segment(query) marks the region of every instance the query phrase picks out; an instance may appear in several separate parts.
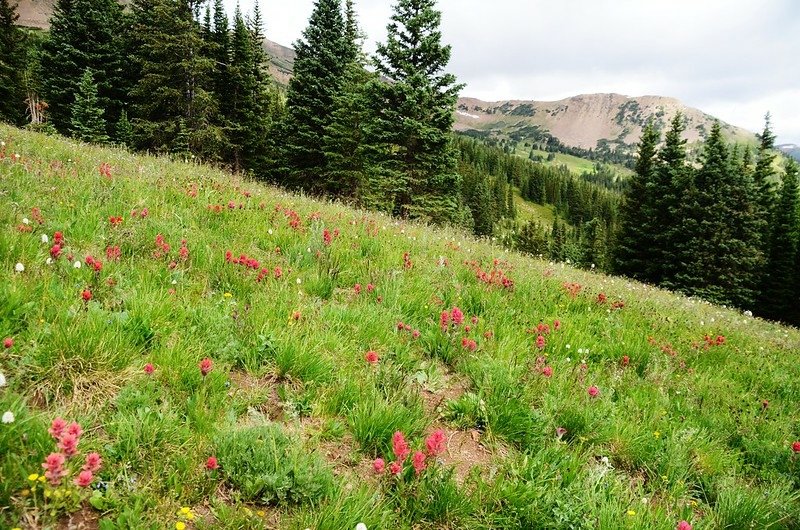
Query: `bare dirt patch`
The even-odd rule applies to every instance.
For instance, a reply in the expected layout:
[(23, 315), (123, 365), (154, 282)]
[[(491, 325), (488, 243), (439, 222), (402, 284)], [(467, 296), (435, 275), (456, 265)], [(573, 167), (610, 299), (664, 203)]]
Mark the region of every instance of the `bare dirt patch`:
[(478, 430), (461, 431), (450, 429), (446, 427), (439, 427), (444, 430), (447, 438), (446, 451), (438, 456), (445, 466), (450, 466), (454, 468), (456, 481), (460, 484), (464, 482), (472, 468), (478, 468), (481, 476), (491, 471), (495, 453), (480, 443), (482, 434)]
[(95, 530), (99, 528), (99, 514), (88, 506), (84, 505), (81, 510), (63, 517), (57, 522), (56, 530)]

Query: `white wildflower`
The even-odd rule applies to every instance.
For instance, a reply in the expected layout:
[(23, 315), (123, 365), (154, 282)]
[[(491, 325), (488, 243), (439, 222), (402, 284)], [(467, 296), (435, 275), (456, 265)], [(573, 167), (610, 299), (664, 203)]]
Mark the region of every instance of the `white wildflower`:
[(19, 273), (20, 273), (24, 272), (25, 268), (23, 264), (21, 263), (17, 263), (15, 266), (15, 271)]
[(355, 530), (367, 530), (367, 525), (362, 522), (361, 522), (356, 525)]
[(746, 310), (745, 312), (744, 310), (744, 315), (748, 317), (752, 317), (753, 315), (752, 311), (748, 310)]
[(43, 233), (41, 236), (41, 239), (42, 243), (46, 244), (49, 243), (49, 239), (48, 235)]
[(80, 269), (82, 265), (80, 261), (75, 261), (74, 265), (73, 265), (75, 269)]
[(15, 421), (15, 417), (12, 411), (6, 411), (2, 416), (2, 423), (7, 424), (13, 423)]
[(22, 221), (23, 224), (28, 225), (30, 224), (30, 220), (27, 218), (23, 218)]
[(46, 264), (49, 265), (51, 265), (53, 262), (52, 258), (50, 257), (49, 256), (46, 260)]
[(4, 387), (7, 383), (5, 375), (1, 372), (0, 373), (0, 388)]
[(269, 235), (272, 235), (273, 234), (273, 230), (271, 229), (269, 229), (268, 232)]
[(296, 280), (296, 282), (299, 286), (302, 282), (301, 277), (300, 279), (299, 276)]

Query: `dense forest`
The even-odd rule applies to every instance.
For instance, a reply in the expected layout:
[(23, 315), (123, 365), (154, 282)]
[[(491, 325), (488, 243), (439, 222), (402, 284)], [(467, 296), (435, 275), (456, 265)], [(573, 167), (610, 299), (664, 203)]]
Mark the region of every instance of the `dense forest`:
[[(461, 85), (446, 71), (452, 49), (441, 42), (441, 15), (434, 0), (398, 0), (387, 27), (388, 35), (371, 58), (365, 54), (354, 0), (318, 0), (296, 49), (294, 75), (286, 90), (269, 77), (259, 4), (246, 16), (238, 8), (230, 21), (221, 1), (135, 0), (125, 11), (116, 0), (57, 0), (49, 33), (31, 32), (15, 27), (16, 14), (10, 0), (0, 0), (0, 38), (4, 52), (0, 64), (0, 118), (11, 123), (95, 143), (110, 144), (214, 164), (311, 195), (330, 197), (400, 217), (459, 226), (528, 253), (627, 276), (791, 322), (798, 322), (800, 277), (797, 165), (776, 165), (775, 139), (768, 122), (755, 156), (748, 147), (727, 145), (717, 125), (707, 137), (699, 163), (688, 159), (682, 118), (677, 116), (663, 141), (652, 125), (645, 130), (635, 159), (635, 176), (624, 182), (603, 164), (580, 176), (529, 157), (516, 156), (511, 148), (452, 133), (453, 115)], [(521, 216), (516, 205), (519, 199), (553, 209), (553, 223)], [(628, 154), (574, 153), (596, 159), (634, 165)], [(553, 138), (542, 137), (544, 150), (569, 152)]]

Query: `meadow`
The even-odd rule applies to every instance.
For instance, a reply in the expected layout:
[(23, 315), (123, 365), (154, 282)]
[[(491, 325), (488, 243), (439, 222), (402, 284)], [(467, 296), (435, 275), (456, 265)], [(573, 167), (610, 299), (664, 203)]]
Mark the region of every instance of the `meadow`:
[(799, 331), (623, 279), (529, 258), (454, 230), (429, 227), (291, 194), (204, 166), (82, 144), (0, 125), (0, 415), (0, 528), (201, 529), (376, 529), (477, 528), (625, 529), (800, 528)]

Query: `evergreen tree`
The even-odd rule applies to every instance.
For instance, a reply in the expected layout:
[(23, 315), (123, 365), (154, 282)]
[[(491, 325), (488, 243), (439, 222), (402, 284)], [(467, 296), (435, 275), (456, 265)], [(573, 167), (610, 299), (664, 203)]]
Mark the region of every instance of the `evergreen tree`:
[(287, 95), (287, 114), (281, 126), (282, 150), (278, 171), (289, 186), (302, 188), (315, 192), (325, 191), (329, 186), (325, 178), (326, 160), (323, 150), (323, 142), (326, 131), (331, 122), (331, 110), (344, 82), (346, 68), (350, 61), (351, 44), (347, 43), (344, 18), (339, 0), (316, 0), (312, 14), (300, 40), (295, 43), (296, 58), (294, 65), (294, 75), (290, 82)]
[(212, 159), (217, 158), (223, 139), (221, 129), (212, 122), (217, 105), (212, 92), (213, 60), (203, 54), (205, 48), (201, 35), (201, 26), (195, 21), (192, 5), (185, 0), (133, 0), (132, 51), (140, 77), (131, 93), (133, 101), (132, 112), (138, 147), (164, 152), (186, 152)]
[(374, 162), (390, 184), (386, 201), (396, 215), (429, 219), (435, 222), (464, 222), (460, 199), (454, 191), (460, 188), (460, 178), (456, 171), (456, 158), (451, 143), (451, 132), (457, 95), (463, 85), (457, 85), (454, 75), (443, 72), (450, 58), (451, 48), (442, 44), (440, 31), (441, 13), (435, 9), (435, 0), (398, 0), (389, 24), (387, 42), (377, 45), (376, 69), (388, 82), (377, 81), (370, 84), (370, 99), (371, 121), (369, 133), (380, 150)]
[(53, 125), (63, 134), (68, 133), (71, 127), (72, 107), (84, 73), (89, 68), (98, 87), (98, 106), (106, 111), (106, 118), (116, 122), (123, 106), (127, 89), (124, 76), (122, 8), (116, 0), (57, 0), (48, 37), (43, 46), (41, 61), (42, 89)]
[(771, 218), (772, 210), (776, 198), (773, 179), (775, 174), (774, 163), (776, 157), (775, 148), (775, 136), (771, 128), (771, 117), (768, 112), (765, 118), (765, 126), (763, 131), (759, 136), (760, 142), (758, 148), (756, 164), (753, 175), (757, 196), (758, 215), (765, 227)]
[(26, 55), (26, 39), (24, 33), (14, 24), (20, 16), (16, 13), (15, 6), (10, 4), (10, 0), (0, 0), (0, 119), (18, 125), (22, 124), (24, 120), (25, 102), (24, 75), (26, 67), (25, 63)]
[(770, 228), (770, 252), (767, 263), (766, 278), (760, 304), (759, 313), (771, 318), (800, 324), (800, 300), (797, 295), (797, 271), (795, 267), (798, 260), (798, 242), (800, 226), (800, 189), (798, 185), (798, 164), (790, 158), (786, 166), (780, 196)]
[(514, 248), (519, 251), (527, 253), (536, 256), (548, 256), (548, 242), (545, 230), (539, 223), (532, 221), (528, 221), (523, 224), (515, 235), (514, 242)]
[(121, 113), (120, 118), (117, 122), (115, 129), (115, 136), (119, 144), (126, 147), (131, 147), (133, 144), (133, 128), (128, 117), (127, 111), (123, 109)]
[(638, 155), (634, 175), (630, 180), (620, 211), (620, 226), (614, 258), (615, 262), (614, 269), (618, 273), (642, 280), (652, 280), (650, 273), (653, 255), (650, 247), (654, 229), (650, 222), (654, 213), (651, 201), (656, 200), (648, 192), (653, 187), (658, 169), (657, 151), (656, 147), (659, 141), (659, 134), (651, 121), (644, 128), (638, 148)]
[(106, 121), (103, 116), (105, 111), (98, 104), (98, 89), (94, 81), (92, 72), (87, 68), (84, 72), (81, 79), (72, 109), (71, 124), (71, 135), (82, 141), (92, 143), (106, 143), (109, 139), (106, 133)]

